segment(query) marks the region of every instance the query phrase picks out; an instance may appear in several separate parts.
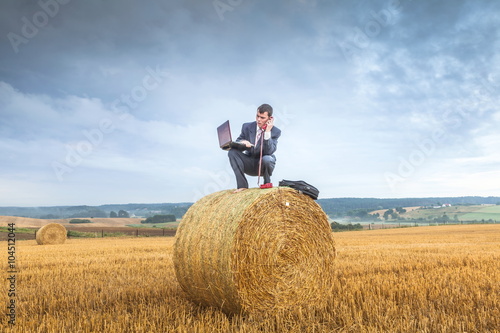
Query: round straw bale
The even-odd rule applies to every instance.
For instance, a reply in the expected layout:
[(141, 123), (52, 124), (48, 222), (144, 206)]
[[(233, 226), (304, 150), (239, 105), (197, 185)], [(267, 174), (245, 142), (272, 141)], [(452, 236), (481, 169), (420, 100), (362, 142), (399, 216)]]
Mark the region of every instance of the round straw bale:
[(309, 308), (323, 308), (326, 297), (333, 287), (333, 261), (335, 257), (333, 234), (326, 215), (318, 204), (311, 198), (288, 187), (277, 187), (269, 189), (249, 189), (236, 193), (231, 190), (220, 191), (204, 197), (191, 206), (184, 216), (177, 230), (173, 259), (177, 280), (190, 299), (198, 303), (219, 308), (228, 313), (269, 313)]
[(67, 232), (66, 228), (62, 225), (57, 223), (50, 223), (41, 227), (36, 233), (36, 240), (39, 245), (46, 245), (63, 244), (67, 237)]

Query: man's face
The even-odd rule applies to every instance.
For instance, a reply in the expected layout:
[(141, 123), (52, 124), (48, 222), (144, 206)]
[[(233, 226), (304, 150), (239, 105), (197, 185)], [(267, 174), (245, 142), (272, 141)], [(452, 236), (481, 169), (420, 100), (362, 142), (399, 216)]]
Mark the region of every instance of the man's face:
[(256, 117), (257, 124), (260, 129), (269, 119), (268, 112), (261, 113), (257, 112)]

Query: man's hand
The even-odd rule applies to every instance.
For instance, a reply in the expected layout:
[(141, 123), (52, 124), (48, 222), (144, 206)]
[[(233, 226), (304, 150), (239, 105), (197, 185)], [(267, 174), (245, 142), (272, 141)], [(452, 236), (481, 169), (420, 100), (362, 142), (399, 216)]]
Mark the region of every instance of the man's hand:
[(252, 147), (254, 145), (249, 142), (250, 141), (244, 140), (240, 140), (242, 141), (238, 141), (243, 144), (248, 148)]
[(267, 126), (265, 131), (268, 132), (270, 132), (272, 130), (274, 123), (274, 117), (270, 117), (268, 121), (266, 123)]

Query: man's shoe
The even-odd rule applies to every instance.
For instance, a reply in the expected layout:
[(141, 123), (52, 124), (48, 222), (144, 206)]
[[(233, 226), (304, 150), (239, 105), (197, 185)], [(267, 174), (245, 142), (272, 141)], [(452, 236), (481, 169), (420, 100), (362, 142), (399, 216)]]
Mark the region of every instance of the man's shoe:
[(262, 189), (271, 188), (273, 187), (273, 184), (271, 183), (268, 183), (260, 185), (261, 190)]

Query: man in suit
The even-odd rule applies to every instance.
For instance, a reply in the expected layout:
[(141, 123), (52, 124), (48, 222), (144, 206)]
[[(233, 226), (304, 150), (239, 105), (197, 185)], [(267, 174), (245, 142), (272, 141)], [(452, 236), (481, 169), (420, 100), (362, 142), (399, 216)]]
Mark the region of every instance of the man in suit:
[(264, 183), (260, 188), (267, 188), (272, 187), (271, 178), (276, 162), (274, 154), (277, 148), (278, 139), (281, 134), (281, 130), (274, 126), (273, 110), (271, 106), (267, 104), (263, 104), (257, 108), (256, 121), (242, 124), (241, 135), (235, 140), (244, 144), (244, 148), (238, 149), (230, 149), (228, 153), (230, 164), (235, 174), (237, 183), (236, 193), (249, 187), (245, 174), (252, 176), (257, 176), (259, 171), (261, 146), (262, 141), (262, 155), (261, 170), (260, 174), (263, 175)]

